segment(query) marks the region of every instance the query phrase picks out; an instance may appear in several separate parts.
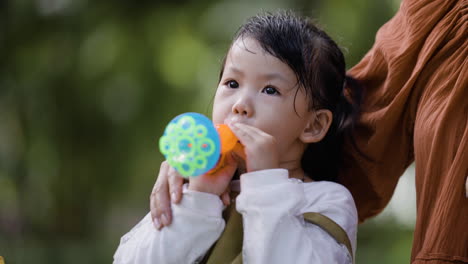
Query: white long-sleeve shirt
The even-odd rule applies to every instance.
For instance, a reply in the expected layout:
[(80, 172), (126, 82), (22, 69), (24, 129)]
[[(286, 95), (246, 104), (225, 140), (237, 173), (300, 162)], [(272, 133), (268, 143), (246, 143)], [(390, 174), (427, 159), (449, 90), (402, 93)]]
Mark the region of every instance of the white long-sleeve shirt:
[[(295, 179), (289, 179), (287, 169), (272, 169), (243, 174), (240, 179), (241, 191), (236, 200), (237, 211), (242, 215), (244, 232), (243, 249), (243, 263), (352, 263), (352, 258), (344, 245), (340, 244), (324, 230), (315, 225), (305, 222), (302, 214), (308, 212), (317, 212), (330, 218), (345, 230), (355, 252), (357, 227), (357, 211), (352, 196), (346, 188), (338, 184), (326, 181), (305, 183)], [(225, 223), (222, 217), (223, 204), (218, 196), (212, 194), (193, 191), (184, 188), (181, 203), (172, 205), (173, 221), (171, 225), (160, 230), (155, 229), (149, 214), (128, 233), (121, 238), (120, 244), (114, 256), (114, 264), (187, 263), (194, 263), (202, 257), (219, 237), (224, 229)]]

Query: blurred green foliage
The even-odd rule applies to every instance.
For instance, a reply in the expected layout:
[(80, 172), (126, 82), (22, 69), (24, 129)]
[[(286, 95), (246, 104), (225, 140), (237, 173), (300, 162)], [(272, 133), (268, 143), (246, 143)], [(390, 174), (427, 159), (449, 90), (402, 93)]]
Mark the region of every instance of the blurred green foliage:
[[(314, 18), (345, 50), (349, 67), (354, 65), (372, 45), (376, 30), (396, 12), (399, 1), (346, 0), (308, 1), (303, 0), (247, 1), (210, 0), (188, 1), (142, 1), (28, 0), (7, 1), (0, 1), (0, 255), (5, 257), (6, 263), (109, 263), (122, 235), (130, 229), (148, 210), (148, 198), (163, 158), (157, 149), (157, 141), (168, 121), (177, 114), (193, 111), (209, 115), (220, 64), (234, 33), (246, 18), (261, 11), (274, 11), (280, 8), (289, 8)], [(371, 221), (360, 228), (358, 243), (357, 263), (400, 263), (408, 261), (413, 230), (400, 227), (393, 222), (385, 223)]]

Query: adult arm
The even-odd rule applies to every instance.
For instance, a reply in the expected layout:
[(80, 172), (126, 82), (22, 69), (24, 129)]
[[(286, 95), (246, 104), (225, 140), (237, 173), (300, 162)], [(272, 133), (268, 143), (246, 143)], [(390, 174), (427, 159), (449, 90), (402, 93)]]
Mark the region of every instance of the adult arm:
[(462, 1), (450, 0), (403, 0), (399, 10), (394, 17), (379, 29), (373, 47), (359, 63), (348, 72), (363, 84), (365, 97), (363, 104), (363, 113), (355, 131), (355, 135), (358, 147), (369, 159), (365, 159), (353, 146), (349, 141), (345, 147), (347, 166), (341, 171), (340, 180), (352, 193), (357, 205), (360, 222), (381, 212), (390, 200), (399, 178), (405, 170), (414, 160), (413, 142), (414, 138), (414, 126), (421, 97), (425, 90), (438, 86), (455, 85), (459, 71), (454, 65), (459, 65), (460, 58), (452, 57), (450, 47), (454, 42), (449, 40), (461, 39), (460, 36), (449, 36), (459, 25), (455, 6), (460, 5)]

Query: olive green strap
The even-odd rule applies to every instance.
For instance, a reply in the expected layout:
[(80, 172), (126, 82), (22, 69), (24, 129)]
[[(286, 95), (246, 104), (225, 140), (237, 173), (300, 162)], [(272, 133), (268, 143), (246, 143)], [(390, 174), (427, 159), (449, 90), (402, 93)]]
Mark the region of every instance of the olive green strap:
[[(223, 212), (223, 217), (226, 221), (226, 227), (218, 240), (207, 253), (204, 258), (200, 263), (207, 264), (229, 263), (234, 264), (242, 264), (242, 249), (243, 235), (242, 216), (238, 213), (234, 202)], [(354, 257), (350, 241), (345, 231), (331, 219), (321, 214), (312, 212), (303, 214), (305, 221), (318, 226), (327, 232), (338, 242), (346, 246), (354, 263)]]
[[(224, 210), (223, 217), (226, 222), (226, 226), (223, 232), (220, 237), (205, 256), (205, 257), (201, 263), (212, 264), (226, 263), (241, 264), (242, 262), (242, 247), (243, 237), (242, 216), (237, 212), (235, 202), (233, 202)], [(235, 198), (237, 193), (235, 194), (230, 196)]]
[(242, 261), (242, 252), (237, 255), (237, 256), (231, 264), (240, 264), (244, 263)]
[(326, 216), (319, 213), (311, 212), (303, 214), (305, 221), (317, 225), (331, 235), (337, 242), (346, 246), (354, 263), (354, 259), (352, 247), (348, 236), (346, 232), (342, 228), (342, 227)]

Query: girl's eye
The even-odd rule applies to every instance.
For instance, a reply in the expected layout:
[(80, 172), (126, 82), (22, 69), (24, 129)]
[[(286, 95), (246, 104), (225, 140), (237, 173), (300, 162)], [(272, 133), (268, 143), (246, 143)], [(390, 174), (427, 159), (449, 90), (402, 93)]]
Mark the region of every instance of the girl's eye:
[(263, 90), (263, 92), (269, 95), (278, 95), (280, 94), (276, 88), (269, 86), (270, 87), (265, 87)]
[(232, 80), (228, 81), (226, 84), (229, 88), (233, 88), (234, 89), (239, 87), (239, 85), (236, 81)]

